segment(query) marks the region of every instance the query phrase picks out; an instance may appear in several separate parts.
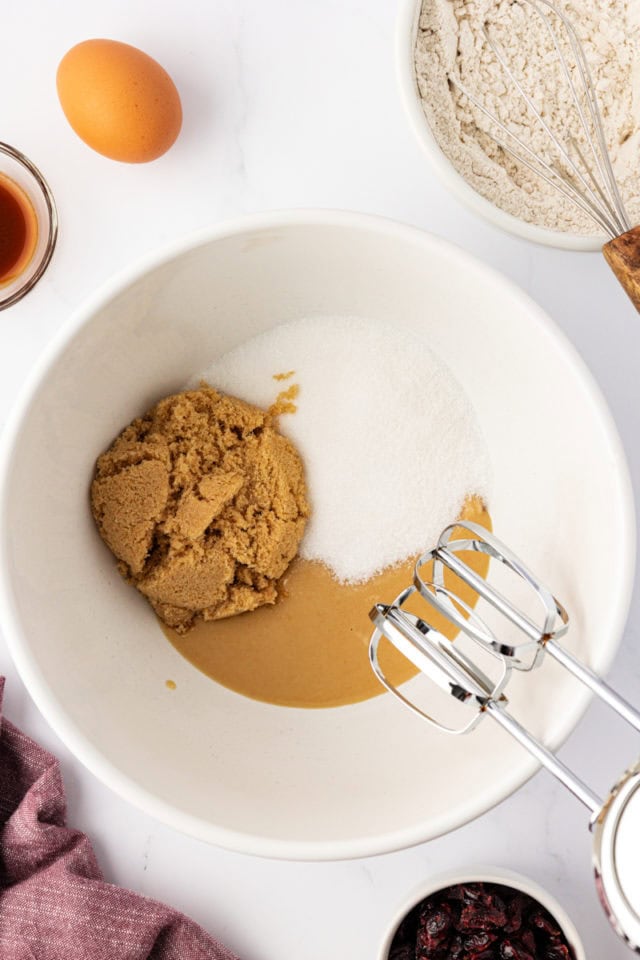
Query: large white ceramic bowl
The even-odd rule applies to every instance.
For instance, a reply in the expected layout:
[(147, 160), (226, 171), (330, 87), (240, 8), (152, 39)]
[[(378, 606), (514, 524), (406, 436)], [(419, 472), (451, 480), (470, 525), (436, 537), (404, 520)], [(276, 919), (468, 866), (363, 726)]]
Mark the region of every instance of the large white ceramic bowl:
[[(177, 390), (214, 355), (281, 321), (314, 314), (357, 314), (395, 325), (396, 331), (426, 338), (465, 386), (486, 437), (495, 477), (491, 508), (497, 532), (552, 583), (574, 619), (569, 644), (595, 668), (605, 670), (619, 642), (628, 607), (634, 560), (634, 518), (627, 467), (610, 414), (581, 360), (544, 313), (516, 287), (457, 248), (423, 232), (388, 221), (347, 213), (295, 212), (254, 216), (208, 230), (147, 260), (109, 283), (78, 311), (39, 362), (7, 427), (0, 457), (0, 605), (3, 629), (19, 671), (43, 714), (79, 759), (119, 794), (178, 829), (237, 850), (278, 857), (331, 859), (381, 853), (443, 834), (491, 807), (524, 782), (536, 764), (500, 730), (485, 724), (468, 739), (439, 736), (387, 695), (350, 707), (306, 711), (257, 703), (218, 686), (192, 667), (167, 643), (147, 605), (119, 576), (92, 523), (87, 493), (95, 458), (125, 424), (163, 395)], [(569, 734), (587, 703), (585, 691), (550, 663), (532, 676), (515, 678), (512, 690), (513, 713), (555, 747)], [(602, 591), (602, 571), (615, 544), (615, 574)], [(166, 678), (176, 680), (177, 690), (166, 690)]]
[(609, 240), (609, 236), (586, 236), (547, 229), (522, 220), (503, 210), (477, 192), (459, 172), (443, 152), (430, 127), (422, 106), (416, 78), (414, 62), (414, 51), (422, 0), (400, 0), (396, 37), (397, 74), (401, 96), (410, 124), (417, 139), (444, 186), (475, 213), (482, 216), (496, 226), (525, 239), (549, 246), (580, 251), (597, 251)]

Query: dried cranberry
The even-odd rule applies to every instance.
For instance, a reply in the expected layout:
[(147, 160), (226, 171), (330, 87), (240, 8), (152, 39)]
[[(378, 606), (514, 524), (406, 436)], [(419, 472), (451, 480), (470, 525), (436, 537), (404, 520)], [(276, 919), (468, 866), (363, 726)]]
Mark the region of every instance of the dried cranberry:
[(485, 931), (491, 929), (504, 928), (507, 919), (503, 904), (495, 905), (488, 903), (477, 902), (465, 904), (461, 912), (459, 926), (463, 932), (477, 930)]
[(545, 933), (550, 937), (554, 939), (558, 939), (562, 937), (561, 931), (548, 912), (542, 909), (533, 911), (530, 917), (531, 924)]
[(521, 929), (523, 918), (523, 913), (525, 906), (525, 897), (518, 892), (507, 905), (507, 921), (504, 927), (505, 932), (509, 934), (516, 933)]
[(392, 946), (389, 955), (389, 960), (415, 960), (415, 950), (412, 944), (408, 943), (406, 943), (396, 946)]
[(554, 943), (548, 947), (544, 955), (544, 960), (572, 960), (572, 954), (568, 946), (562, 943)]
[(446, 951), (449, 943), (449, 937), (445, 934), (438, 937), (432, 937), (424, 930), (418, 930), (416, 938), (416, 957), (419, 960), (431, 960), (441, 954), (446, 955)]
[(398, 944), (410, 943), (413, 947), (415, 943), (415, 937), (418, 919), (422, 904), (417, 904), (404, 918), (401, 922), (394, 936), (393, 943)]
[(448, 945), (452, 916), (452, 910), (446, 902), (440, 903), (431, 898), (426, 903), (419, 916), (416, 943), (416, 956), (421, 959), (430, 960), (439, 951), (443, 951)]
[(534, 955), (536, 954), (536, 943), (534, 934), (531, 929), (525, 929), (520, 931), (520, 941), (525, 949), (530, 953)]
[(517, 941), (513, 942), (506, 939), (502, 941), (500, 948), (500, 956), (501, 960), (536, 960), (535, 956), (530, 953)]
[(465, 902), (474, 902), (478, 897), (484, 886), (481, 882), (472, 885), (460, 884), (448, 888), (447, 895), (450, 900), (459, 900)]
[(448, 931), (451, 925), (452, 917), (452, 911), (450, 906), (445, 902), (437, 905), (428, 901), (419, 916), (419, 927), (423, 929), (432, 937), (439, 937)]
[(463, 938), (463, 942), (464, 950), (469, 953), (479, 951), (490, 947), (497, 939), (497, 935), (489, 932), (477, 932)]

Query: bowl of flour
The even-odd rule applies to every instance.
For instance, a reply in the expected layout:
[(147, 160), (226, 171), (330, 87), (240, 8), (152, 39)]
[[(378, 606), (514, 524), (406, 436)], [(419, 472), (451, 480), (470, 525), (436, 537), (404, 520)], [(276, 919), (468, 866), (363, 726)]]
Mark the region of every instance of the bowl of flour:
[[(496, 43), (508, 53), (509, 63), (553, 130), (561, 133), (577, 120), (568, 87), (562, 78), (549, 33), (524, 5), (504, 0), (403, 0), (398, 21), (397, 54), (402, 97), (415, 133), (444, 185), (470, 208), (503, 229), (530, 240), (566, 249), (597, 250), (609, 239), (596, 224), (556, 190), (500, 148), (487, 133), (500, 133), (448, 78), (456, 79), (483, 107), (515, 133), (538, 156), (552, 161), (549, 136), (538, 126), (484, 38), (483, 28), (486, 22)], [(631, 0), (558, 0), (558, 7), (569, 17), (581, 39), (595, 84), (614, 173), (632, 223), (640, 221), (640, 13)]]

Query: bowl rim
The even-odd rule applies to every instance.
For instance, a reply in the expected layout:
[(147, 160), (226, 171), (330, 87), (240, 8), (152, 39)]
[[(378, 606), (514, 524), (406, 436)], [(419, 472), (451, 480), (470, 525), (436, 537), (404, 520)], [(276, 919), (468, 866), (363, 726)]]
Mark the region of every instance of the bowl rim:
[[(636, 528), (632, 486), (623, 447), (612, 416), (602, 394), (581, 356), (551, 318), (517, 285), (458, 246), (431, 233), (388, 218), (344, 210), (296, 209), (250, 214), (205, 227), (162, 246), (117, 272), (81, 303), (46, 346), (28, 375), (0, 437), (0, 625), (19, 675), (44, 718), (74, 756), (104, 784), (139, 809), (183, 833), (227, 849), (270, 858), (309, 861), (329, 861), (372, 856), (404, 849), (443, 835), (487, 812), (512, 794), (535, 774), (540, 766), (532, 757), (479, 807), (468, 801), (462, 815), (443, 814), (436, 828), (418, 824), (375, 835), (346, 840), (286, 840), (221, 827), (160, 799), (123, 773), (97, 749), (79, 727), (67, 715), (31, 653), (10, 586), (11, 558), (7, 535), (8, 491), (13, 448), (18, 444), (22, 421), (29, 411), (43, 376), (81, 329), (90, 323), (96, 312), (154, 268), (207, 243), (252, 232), (304, 226), (341, 227), (382, 234), (454, 254), (461, 267), (478, 272), (510, 294), (543, 329), (576, 372), (607, 435), (612, 455), (611, 468), (617, 479), (621, 508), (626, 518), (624, 539), (618, 545), (618, 597), (610, 622), (610, 633), (617, 640), (595, 666), (606, 671), (617, 651), (628, 614), (634, 581)], [(593, 697), (584, 687), (578, 691), (559, 734), (547, 743), (555, 750), (570, 736)]]
[(500, 229), (524, 239), (546, 246), (567, 250), (587, 252), (601, 251), (603, 245), (612, 238), (604, 234), (585, 236), (548, 229), (527, 222), (505, 211), (478, 193), (458, 171), (444, 153), (433, 133), (421, 105), (414, 67), (414, 48), (422, 0), (400, 0), (396, 24), (396, 74), (402, 103), (414, 134), (431, 163), (442, 184), (469, 209)]
[(536, 881), (508, 868), (473, 864), (467, 867), (449, 870), (426, 879), (412, 889), (398, 906), (388, 927), (376, 960), (389, 960), (389, 952), (395, 932), (403, 919), (420, 901), (441, 890), (459, 883), (487, 882), (511, 887), (527, 894), (546, 908), (558, 923), (575, 953), (575, 960), (586, 960), (585, 949), (574, 923), (565, 909), (554, 896)]

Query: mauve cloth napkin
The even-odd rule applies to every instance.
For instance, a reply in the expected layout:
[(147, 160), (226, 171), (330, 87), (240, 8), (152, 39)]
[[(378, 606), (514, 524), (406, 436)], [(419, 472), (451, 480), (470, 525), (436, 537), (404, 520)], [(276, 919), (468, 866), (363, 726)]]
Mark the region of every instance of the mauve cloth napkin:
[(170, 907), (104, 882), (88, 837), (66, 826), (65, 793), (57, 760), (1, 716), (4, 678), (0, 678), (0, 960), (237, 960), (233, 954), (211, 938), (198, 925)]

